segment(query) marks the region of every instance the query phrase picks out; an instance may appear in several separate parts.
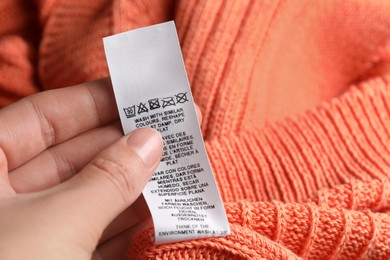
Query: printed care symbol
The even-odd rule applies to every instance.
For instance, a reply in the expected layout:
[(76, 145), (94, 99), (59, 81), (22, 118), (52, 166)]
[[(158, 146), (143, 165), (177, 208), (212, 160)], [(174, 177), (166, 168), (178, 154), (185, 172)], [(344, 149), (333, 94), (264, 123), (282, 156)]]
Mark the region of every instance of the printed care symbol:
[(168, 106), (174, 106), (176, 105), (174, 101), (174, 98), (172, 97), (165, 97), (167, 98), (163, 98), (162, 100), (163, 104), (162, 102), (162, 107), (164, 108)]
[(138, 114), (145, 113), (143, 112), (148, 112), (148, 110), (145, 104), (147, 103), (143, 103), (141, 102), (138, 106), (137, 104), (138, 110)]
[(186, 103), (184, 102), (188, 101), (187, 94), (187, 92), (183, 93), (178, 93), (176, 96), (176, 103)]
[(152, 110), (160, 108), (160, 104), (158, 98), (153, 98), (155, 99), (151, 99), (148, 101), (149, 103), (150, 110)]
[(135, 116), (136, 116), (135, 107), (135, 105), (132, 106), (127, 108), (123, 108), (125, 114), (127, 118), (131, 118)]

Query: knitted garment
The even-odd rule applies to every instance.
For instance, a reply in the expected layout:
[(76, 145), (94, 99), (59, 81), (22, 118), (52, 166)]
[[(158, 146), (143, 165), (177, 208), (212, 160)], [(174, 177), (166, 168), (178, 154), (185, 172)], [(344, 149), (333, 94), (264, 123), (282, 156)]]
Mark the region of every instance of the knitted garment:
[(226, 209), (232, 232), (228, 237), (204, 239), (156, 246), (152, 244), (153, 230), (147, 229), (137, 234), (129, 250), (130, 257), (142, 259), (202, 259), (206, 258), (249, 259), (390, 259), (390, 1), (386, 0), (208, 0), (137, 0), (0, 0), (0, 105), (5, 106), (22, 97), (40, 90), (63, 87), (108, 76), (101, 37), (136, 28), (175, 19), (186, 67), (195, 99), (203, 113), (202, 130), (213, 169)]

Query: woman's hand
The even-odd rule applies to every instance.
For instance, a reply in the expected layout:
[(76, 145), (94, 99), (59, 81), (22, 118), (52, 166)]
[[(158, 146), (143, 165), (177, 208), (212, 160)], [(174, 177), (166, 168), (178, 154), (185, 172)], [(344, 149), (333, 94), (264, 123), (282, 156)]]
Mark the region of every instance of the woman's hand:
[[(131, 229), (149, 216), (146, 205), (140, 200), (131, 207), (138, 197), (160, 161), (162, 150), (162, 139), (157, 131), (150, 129), (139, 129), (123, 137), (109, 80), (101, 80), (72, 87), (44, 92), (24, 99), (0, 111), (0, 259), (90, 259), (93, 252), (96, 259), (120, 259), (125, 257), (125, 251), (129, 244)], [(94, 250), (99, 243), (98, 251)]]

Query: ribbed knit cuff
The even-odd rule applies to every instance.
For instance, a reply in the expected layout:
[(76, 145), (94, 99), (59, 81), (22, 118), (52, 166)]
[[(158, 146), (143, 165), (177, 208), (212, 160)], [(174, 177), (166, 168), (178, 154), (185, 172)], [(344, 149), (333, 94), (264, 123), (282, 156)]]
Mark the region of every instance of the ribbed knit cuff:
[(388, 178), (390, 171), (390, 117), (390, 83), (385, 79), (376, 78), (351, 88), (348, 92), (338, 98), (322, 104), (300, 116), (280, 122), (252, 132), (229, 136), (205, 143), (223, 199), (227, 202), (243, 200), (258, 201), (280, 200), (286, 202), (302, 202), (313, 196), (317, 190), (357, 180), (378, 179)]

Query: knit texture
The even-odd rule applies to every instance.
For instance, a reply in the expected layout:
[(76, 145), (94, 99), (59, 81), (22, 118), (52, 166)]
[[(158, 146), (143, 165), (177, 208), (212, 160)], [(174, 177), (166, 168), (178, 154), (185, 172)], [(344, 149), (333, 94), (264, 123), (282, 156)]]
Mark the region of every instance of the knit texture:
[(136, 0), (132, 1), (90, 0), (1, 0), (0, 8), (0, 106), (5, 106), (22, 97), (41, 90), (63, 87), (108, 76), (101, 37), (173, 19), (176, 23), (185, 63), (194, 97), (203, 114), (202, 130), (213, 170), (224, 202), (232, 232), (231, 236), (196, 240), (156, 246), (151, 239), (154, 231), (150, 228), (139, 232), (129, 247), (129, 256), (133, 259), (320, 259), (390, 259), (390, 29), (390, 2), (386, 0), (242, 0), (238, 1), (220, 0)]

